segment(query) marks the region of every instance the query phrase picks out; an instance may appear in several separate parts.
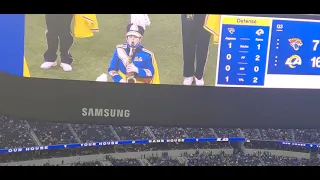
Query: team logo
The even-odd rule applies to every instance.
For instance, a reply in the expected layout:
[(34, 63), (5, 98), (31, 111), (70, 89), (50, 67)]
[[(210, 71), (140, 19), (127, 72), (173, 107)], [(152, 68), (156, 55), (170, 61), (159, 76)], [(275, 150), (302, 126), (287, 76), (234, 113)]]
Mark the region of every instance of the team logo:
[(137, 55), (134, 59), (134, 61), (142, 62), (142, 57), (137, 57)]
[(264, 34), (264, 30), (262, 29), (258, 29), (256, 32), (257, 35), (260, 36)]
[(228, 30), (230, 34), (234, 34), (235, 30), (234, 28), (228, 28)]
[(297, 38), (292, 38), (288, 40), (290, 44), (290, 46), (292, 46), (294, 50), (298, 51), (299, 49), (303, 44), (301, 39)]
[(293, 55), (287, 59), (285, 63), (288, 67), (289, 65), (289, 68), (296, 68), (297, 65), (302, 65), (302, 60), (300, 56), (296, 55)]

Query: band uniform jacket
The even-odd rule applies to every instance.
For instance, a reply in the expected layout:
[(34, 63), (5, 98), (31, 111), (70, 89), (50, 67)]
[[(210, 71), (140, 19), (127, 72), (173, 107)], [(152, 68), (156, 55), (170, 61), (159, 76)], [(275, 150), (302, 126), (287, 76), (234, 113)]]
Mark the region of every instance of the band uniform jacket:
[[(150, 51), (145, 48), (141, 45), (137, 48), (138, 50), (137, 51), (132, 58), (132, 63), (138, 68), (139, 72), (135, 77), (137, 81), (137, 83), (154, 84), (160, 84), (159, 72), (156, 60), (154, 54)], [(109, 67), (108, 72), (111, 76), (114, 82), (118, 82), (122, 79), (126, 80), (126, 66), (128, 59), (128, 55), (130, 50), (127, 45), (126, 43), (117, 46), (112, 58), (110, 62), (110, 66)]]

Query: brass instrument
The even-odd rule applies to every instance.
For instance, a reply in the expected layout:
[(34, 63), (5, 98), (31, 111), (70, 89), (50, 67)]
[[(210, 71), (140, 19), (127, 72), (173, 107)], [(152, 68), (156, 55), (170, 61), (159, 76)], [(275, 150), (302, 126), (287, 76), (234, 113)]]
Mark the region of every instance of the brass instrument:
[[(136, 83), (135, 73), (131, 72), (127, 72), (126, 75), (127, 84), (128, 83)], [(132, 60), (135, 50), (134, 48), (130, 47), (129, 58), (128, 56), (128, 61), (127, 65), (132, 64)], [(132, 45), (133, 47), (133, 44)]]

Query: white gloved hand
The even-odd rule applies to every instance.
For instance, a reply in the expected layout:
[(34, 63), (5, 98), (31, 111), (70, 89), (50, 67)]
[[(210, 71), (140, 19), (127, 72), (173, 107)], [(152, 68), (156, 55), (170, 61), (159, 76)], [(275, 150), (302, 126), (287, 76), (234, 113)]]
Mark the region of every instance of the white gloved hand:
[(139, 71), (137, 67), (132, 63), (128, 65), (127, 66), (126, 68), (127, 72), (132, 73), (139, 73)]
[(122, 83), (126, 83), (128, 82), (123, 79), (122, 79), (118, 82)]
[(147, 26), (150, 26), (151, 22), (147, 14), (131, 14), (131, 23), (135, 24), (133, 25), (142, 26), (145, 30)]
[(107, 74), (103, 73), (103, 74), (96, 78), (96, 81), (103, 82), (108, 82), (107, 76), (108, 78)]

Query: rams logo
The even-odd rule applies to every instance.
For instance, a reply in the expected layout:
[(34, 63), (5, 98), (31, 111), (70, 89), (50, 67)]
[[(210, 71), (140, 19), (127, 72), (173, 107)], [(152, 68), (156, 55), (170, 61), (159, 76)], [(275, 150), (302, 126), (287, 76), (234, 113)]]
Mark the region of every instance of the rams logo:
[(290, 44), (290, 46), (292, 46), (294, 50), (298, 51), (299, 49), (303, 44), (301, 39), (297, 38), (292, 38), (288, 40)]
[(228, 28), (228, 30), (230, 34), (234, 34), (235, 30), (234, 28)]
[(296, 68), (297, 65), (302, 65), (302, 60), (300, 56), (297, 55), (293, 55), (287, 59), (285, 63), (285, 64), (289, 66), (289, 68)]
[(262, 29), (258, 29), (256, 32), (257, 35), (260, 36), (264, 34), (264, 30)]

